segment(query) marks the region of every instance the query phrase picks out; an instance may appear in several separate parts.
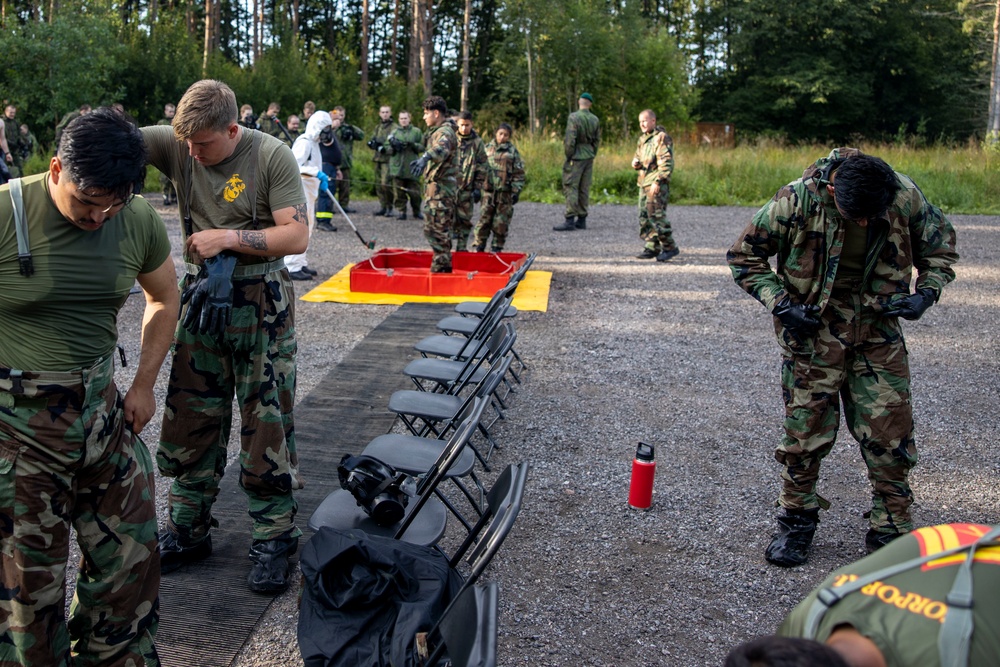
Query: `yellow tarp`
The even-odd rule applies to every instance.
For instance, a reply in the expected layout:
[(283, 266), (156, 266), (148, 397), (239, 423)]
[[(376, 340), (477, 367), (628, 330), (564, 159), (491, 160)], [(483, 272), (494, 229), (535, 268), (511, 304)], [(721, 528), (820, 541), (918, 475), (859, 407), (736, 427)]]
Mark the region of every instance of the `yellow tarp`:
[[(390, 305), (399, 305), (410, 302), (433, 303), (457, 303), (465, 301), (489, 301), (489, 297), (433, 296), (381, 293), (352, 292), (350, 288), (350, 270), (353, 264), (349, 264), (332, 277), (302, 296), (300, 300), (311, 302), (327, 302)], [(519, 310), (546, 312), (552, 272), (540, 271), (528, 271), (515, 292), (513, 303)]]

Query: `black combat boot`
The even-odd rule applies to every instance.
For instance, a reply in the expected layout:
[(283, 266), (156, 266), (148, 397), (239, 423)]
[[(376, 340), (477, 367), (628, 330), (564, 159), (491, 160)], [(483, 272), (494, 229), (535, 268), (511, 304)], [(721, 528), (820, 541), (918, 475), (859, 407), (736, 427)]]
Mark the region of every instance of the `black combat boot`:
[(386, 209), (383, 207), (373, 213), (373, 216), (382, 216), (386, 213)]
[(898, 532), (880, 532), (870, 528), (865, 537), (865, 544), (868, 555), (872, 553), (905, 534)]
[(580, 216), (576, 218), (575, 227), (577, 229), (586, 229), (586, 222), (587, 216)]
[(635, 257), (641, 259), (654, 259), (658, 256), (659, 252), (657, 250), (646, 248), (644, 248), (642, 252)]
[(772, 563), (784, 567), (792, 567), (804, 564), (807, 559), (810, 546), (818, 524), (818, 509), (806, 510), (785, 510), (785, 516), (776, 517), (778, 524), (778, 531), (773, 537), (765, 552), (765, 559)]
[(679, 248), (675, 246), (669, 249), (663, 249), (656, 257), (657, 262), (665, 262), (675, 257), (679, 254)]
[(249, 555), (252, 565), (247, 580), (249, 588), (254, 592), (273, 595), (281, 593), (288, 588), (289, 557), (297, 551), (298, 537), (280, 537), (269, 540), (254, 540), (250, 548)]
[(161, 574), (166, 574), (175, 571), (184, 565), (206, 559), (212, 554), (212, 543), (210, 534), (199, 541), (191, 544), (186, 543), (182, 544), (178, 534), (166, 528), (158, 535), (158, 547), (160, 555), (160, 564)]
[(388, 209), (383, 215), (388, 218), (394, 218), (396, 217), (396, 213), (391, 209)]
[(424, 219), (424, 217), (419, 209), (413, 209), (413, 216), (415, 219), (422, 220)]
[(398, 218), (401, 222), (407, 220), (407, 214), (405, 210), (404, 210), (399, 214)]
[(567, 216), (562, 224), (554, 226), (553, 229), (555, 231), (572, 231), (576, 229), (576, 220), (575, 216)]
[(475, 252), (480, 253), (485, 252), (485, 244), (481, 245), (479, 245), (475, 246)]

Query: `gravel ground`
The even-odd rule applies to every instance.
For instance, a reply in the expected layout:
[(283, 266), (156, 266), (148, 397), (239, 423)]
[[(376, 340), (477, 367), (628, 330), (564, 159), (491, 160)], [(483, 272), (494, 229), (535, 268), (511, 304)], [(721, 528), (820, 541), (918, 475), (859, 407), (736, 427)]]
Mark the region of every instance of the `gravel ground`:
[[(862, 556), (869, 495), (863, 463), (847, 430), (823, 467), (820, 492), (834, 504), (823, 516), (808, 565), (790, 571), (772, 567), (761, 557), (772, 529), (779, 470), (771, 455), (781, 432), (782, 409), (778, 381), (779, 354), (766, 310), (734, 285), (724, 261), (725, 252), (754, 211), (746, 208), (670, 207), (681, 255), (667, 264), (632, 258), (640, 249), (633, 207), (594, 205), (586, 231), (554, 234), (550, 227), (562, 220), (562, 206), (523, 203), (517, 206), (507, 250), (539, 253), (534, 268), (553, 272), (548, 312), (518, 315), (518, 349), (531, 368), (496, 433), (503, 448), (493, 456), (499, 465), (529, 459), (533, 468), (519, 522), (486, 576), (500, 582), (500, 665), (719, 665), (731, 646), (773, 630), (793, 605), (831, 570)], [(996, 331), (1000, 328), (1000, 261), (985, 249), (1000, 238), (1000, 217), (952, 216), (959, 238), (958, 278), (922, 320), (905, 325), (913, 372), (913, 397), (921, 462), (913, 474), (918, 525), (953, 521), (1000, 522), (1000, 464), (992, 442), (999, 429)], [(304, 397), (393, 307), (298, 302), (299, 394)], [(276, 600), (233, 665), (237, 667), (275, 667), (301, 664), (295, 639), (297, 593), (295, 586)], [(339, 233), (316, 232), (308, 254), (321, 279), (369, 253), (343, 223)], [(359, 202), (352, 220), (381, 247), (425, 247), (418, 223), (372, 218), (373, 202)], [(626, 508), (631, 460), (639, 440), (655, 445), (658, 464), (653, 509), (645, 512)], [(132, 358), (137, 357), (141, 297), (133, 297), (120, 318), (122, 340)], [(179, 238), (176, 210), (160, 209), (177, 243)], [(159, 414), (142, 434), (151, 447), (158, 440)], [(166, 483), (158, 483), (158, 503), (164, 516)], [(123, 369), (118, 381), (127, 388), (130, 369)], [(159, 376), (161, 398), (168, 368)]]

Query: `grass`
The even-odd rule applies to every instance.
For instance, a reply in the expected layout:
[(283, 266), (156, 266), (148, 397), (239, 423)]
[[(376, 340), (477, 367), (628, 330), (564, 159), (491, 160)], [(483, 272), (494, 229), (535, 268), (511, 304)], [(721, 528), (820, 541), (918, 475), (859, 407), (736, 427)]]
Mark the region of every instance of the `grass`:
[[(782, 186), (801, 176), (805, 168), (817, 158), (828, 154), (830, 146), (785, 146), (762, 143), (729, 149), (695, 147), (681, 144), (675, 147), (675, 171), (671, 184), (670, 203), (679, 205), (738, 206), (761, 206)], [(981, 149), (977, 146), (912, 148), (903, 146), (861, 144), (862, 151), (882, 157), (897, 170), (913, 178), (931, 202), (949, 213), (978, 214), (1000, 214), (1000, 153)], [(527, 181), (522, 200), (555, 203), (563, 202), (561, 187), (562, 145), (558, 140), (533, 139), (520, 137), (517, 144), (526, 163)], [(595, 162), (591, 198), (592, 202), (634, 204), (637, 196), (635, 174), (630, 165), (635, 145), (630, 142), (603, 146)]]
[[(799, 177), (807, 166), (831, 149), (827, 146), (790, 146), (763, 142), (729, 149), (697, 147), (683, 144), (675, 146), (675, 172), (671, 184), (670, 200), (673, 205), (740, 206), (761, 206), (782, 186)], [(884, 144), (861, 144), (860, 149), (884, 159), (897, 170), (913, 178), (930, 201), (948, 213), (1000, 215), (1000, 151), (983, 150), (979, 145), (913, 147)], [(520, 133), (515, 140), (525, 161), (527, 177), (521, 200), (548, 203), (562, 203), (561, 171), (563, 160), (563, 148), (560, 138), (532, 138)], [(637, 197), (635, 174), (630, 165), (634, 150), (632, 141), (603, 145), (595, 163), (591, 202), (635, 205)], [(355, 144), (352, 198), (361, 200), (373, 198), (371, 152), (362, 144)], [(159, 173), (153, 168), (148, 168), (145, 192), (160, 192)], [(36, 155), (26, 166), (25, 173), (38, 173), (48, 168), (48, 160)]]

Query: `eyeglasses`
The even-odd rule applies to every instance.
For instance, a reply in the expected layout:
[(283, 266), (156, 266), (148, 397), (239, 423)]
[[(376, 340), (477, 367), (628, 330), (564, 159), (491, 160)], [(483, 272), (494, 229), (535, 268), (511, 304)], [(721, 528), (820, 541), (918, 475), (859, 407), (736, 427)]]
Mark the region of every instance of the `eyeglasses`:
[(111, 204), (104, 208), (101, 208), (101, 205), (86, 198), (80, 196), (82, 192), (78, 190), (72, 195), (81, 205), (92, 208), (97, 208), (101, 214), (109, 214), (116, 213), (126, 206), (130, 202), (134, 195), (129, 196), (128, 198)]

